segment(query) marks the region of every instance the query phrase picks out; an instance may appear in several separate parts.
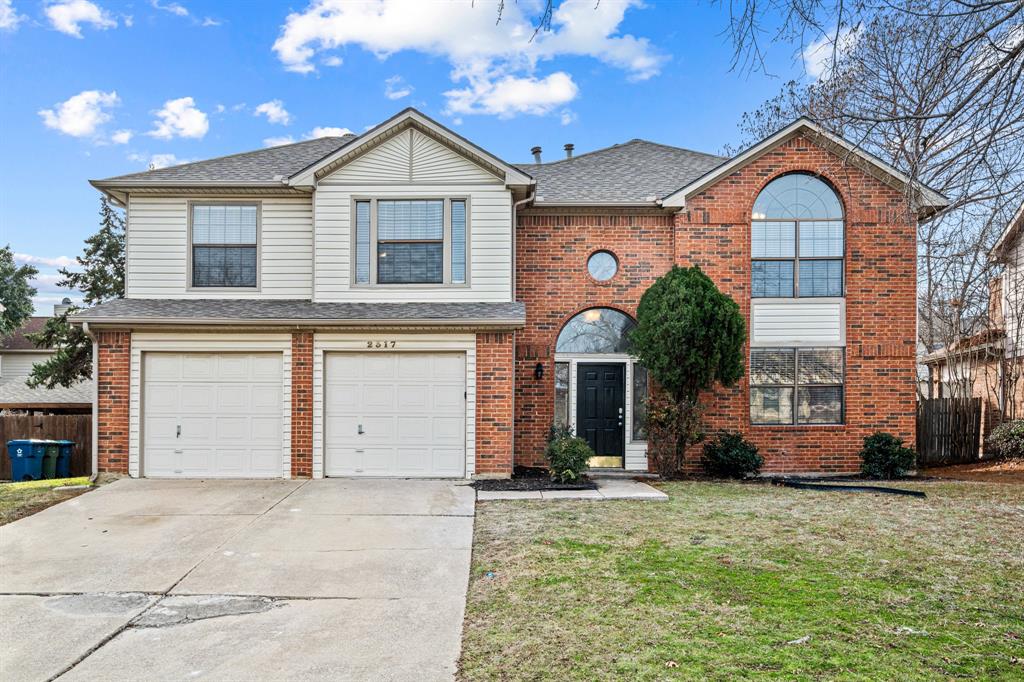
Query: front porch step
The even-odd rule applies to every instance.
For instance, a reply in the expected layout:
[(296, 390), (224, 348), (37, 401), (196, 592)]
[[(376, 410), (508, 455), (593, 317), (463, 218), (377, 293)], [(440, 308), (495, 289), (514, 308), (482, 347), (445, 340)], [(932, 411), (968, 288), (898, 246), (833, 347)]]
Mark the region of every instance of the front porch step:
[(630, 479), (659, 480), (660, 476), (655, 473), (636, 471), (629, 471), (621, 469), (587, 469), (587, 473), (591, 479), (599, 480), (600, 479)]

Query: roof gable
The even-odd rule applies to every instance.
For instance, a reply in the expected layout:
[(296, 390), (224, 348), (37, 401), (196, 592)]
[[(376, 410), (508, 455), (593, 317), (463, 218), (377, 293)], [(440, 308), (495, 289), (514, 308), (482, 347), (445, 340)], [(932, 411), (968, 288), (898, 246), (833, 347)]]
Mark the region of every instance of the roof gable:
[(1007, 252), (1017, 240), (1024, 225), (1024, 201), (1011, 219), (990, 252), (990, 258), (997, 261), (1003, 258)]
[(530, 185), (534, 182), (530, 175), (496, 157), (416, 110), (409, 108), (358, 137), (348, 141), (335, 151), (309, 165), (289, 178), (289, 185), (296, 187), (312, 187), (319, 180), (368, 153), (373, 149), (410, 129), (414, 130), (430, 140), (456, 153), (504, 181), (506, 185)]
[(860, 168), (882, 181), (901, 190), (913, 185), (916, 206), (921, 218), (932, 217), (950, 204), (944, 196), (920, 183), (915, 182), (902, 172), (850, 142), (826, 130), (809, 119), (803, 117), (728, 160), (665, 197), (662, 204), (667, 207), (684, 207), (687, 199), (699, 193), (792, 138), (803, 135), (826, 150), (844, 154)]

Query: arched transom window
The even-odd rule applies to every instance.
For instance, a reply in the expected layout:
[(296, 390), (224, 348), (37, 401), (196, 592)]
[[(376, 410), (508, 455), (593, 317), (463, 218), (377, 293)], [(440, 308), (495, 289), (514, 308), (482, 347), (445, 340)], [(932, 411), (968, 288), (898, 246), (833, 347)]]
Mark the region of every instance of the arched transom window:
[(794, 173), (779, 177), (768, 184), (757, 197), (752, 212), (751, 248), (752, 252), (752, 298), (839, 297), (844, 295), (843, 261), (844, 251), (844, 216), (842, 206), (834, 190), (822, 180), (810, 174)]
[(557, 338), (556, 352), (578, 354), (623, 354), (629, 351), (628, 333), (635, 327), (635, 322), (627, 315), (617, 310), (606, 308), (592, 308), (576, 315), (568, 321)]

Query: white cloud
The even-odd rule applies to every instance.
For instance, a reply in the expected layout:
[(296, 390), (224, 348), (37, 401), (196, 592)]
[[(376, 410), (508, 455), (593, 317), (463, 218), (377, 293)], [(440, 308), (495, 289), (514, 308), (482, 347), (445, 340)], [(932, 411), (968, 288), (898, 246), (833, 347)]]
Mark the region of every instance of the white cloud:
[(54, 268), (60, 268), (72, 266), (78, 264), (74, 258), (65, 256), (49, 257), (20, 253), (14, 253), (14, 259), (18, 262), (38, 266), (44, 266)]
[(353, 133), (350, 129), (342, 127), (323, 127), (319, 126), (312, 129), (305, 137), (305, 139), (316, 139), (326, 137), (339, 137)]
[(403, 98), (409, 95), (413, 92), (414, 88), (406, 83), (401, 75), (395, 75), (385, 80), (385, 96), (391, 100), (395, 100)]
[(291, 115), (284, 107), (284, 103), (278, 99), (259, 104), (254, 111), (254, 115), (264, 115), (270, 123), (285, 125), (289, 124), (291, 120)]
[(0, 30), (4, 30), (13, 31), (17, 29), (18, 24), (26, 18), (22, 15), (19, 15), (12, 4), (12, 0), (0, 0)]
[(339, 67), (343, 64), (343, 60), (339, 57), (335, 55), (330, 55), (325, 57), (320, 61), (324, 66), (333, 67)]
[(224, 113), (226, 109), (225, 105), (221, 104), (217, 104), (214, 109), (215, 113), (219, 114)]
[(562, 72), (556, 72), (544, 78), (505, 76), (495, 81), (488, 77), (470, 76), (470, 87), (446, 92), (449, 112), (459, 114), (490, 114), (508, 118), (521, 113), (542, 115), (573, 100), (579, 91), (569, 74)]
[(99, 6), (88, 0), (65, 0), (47, 5), (44, 11), (54, 29), (77, 38), (82, 38), (81, 29), (81, 24), (89, 24), (97, 29), (104, 30), (117, 27), (117, 21)]
[(126, 144), (130, 142), (134, 135), (132, 130), (123, 129), (115, 131), (111, 136), (111, 142), (118, 144)]
[(295, 139), (291, 136), (280, 136), (278, 137), (270, 137), (263, 140), (264, 147), (274, 147), (294, 143)]
[(496, 23), (494, 5), (476, 6), (469, 2), (432, 3), (419, 0), (378, 0), (363, 2), (340, 0), (315, 0), (303, 11), (288, 15), (273, 48), (285, 68), (298, 73), (314, 72), (314, 56), (349, 45), (360, 47), (384, 59), (393, 53), (407, 50), (443, 57), (453, 66), (452, 78), (455, 83), (465, 82), (465, 86), (448, 91), (448, 113), (545, 114), (579, 92), (570, 75), (563, 71), (544, 76), (537, 75), (539, 64), (563, 56), (587, 56), (625, 71), (630, 79), (643, 80), (656, 75), (667, 58), (652, 47), (647, 39), (619, 32), (627, 9), (642, 6), (641, 0), (604, 0), (596, 5), (592, 0), (562, 2), (552, 14), (551, 31), (536, 33), (531, 22), (536, 3), (505, 3), (502, 19)]
[(171, 139), (175, 137), (202, 138), (208, 130), (209, 124), (207, 115), (196, 107), (192, 96), (165, 101), (164, 107), (156, 112), (157, 119), (154, 123), (155, 128), (146, 134), (161, 139)]
[(843, 28), (837, 33), (833, 30), (807, 45), (802, 52), (802, 57), (806, 72), (816, 80), (827, 77), (833, 66), (833, 58), (841, 60), (844, 54), (856, 46), (859, 35), (859, 28)]
[(569, 109), (563, 109), (560, 113), (560, 121), (563, 126), (568, 125), (576, 121), (578, 117), (576, 113)]
[(216, 27), (222, 25), (222, 21), (209, 17), (205, 17), (202, 22), (200, 26), (207, 27)]
[(95, 135), (100, 127), (112, 118), (108, 110), (118, 104), (120, 100), (116, 92), (102, 92), (98, 90), (88, 90), (73, 96), (67, 100), (56, 105), (54, 109), (40, 110), (38, 113), (47, 127), (74, 137), (87, 137)]
[(190, 159), (178, 159), (174, 153), (168, 153), (154, 154), (149, 156), (135, 153), (128, 155), (128, 159), (135, 162), (142, 163), (150, 170), (160, 169), (192, 162)]
[(189, 10), (177, 2), (171, 2), (162, 6), (158, 0), (151, 0), (150, 4), (153, 8), (176, 15), (176, 16), (185, 17), (189, 16)]

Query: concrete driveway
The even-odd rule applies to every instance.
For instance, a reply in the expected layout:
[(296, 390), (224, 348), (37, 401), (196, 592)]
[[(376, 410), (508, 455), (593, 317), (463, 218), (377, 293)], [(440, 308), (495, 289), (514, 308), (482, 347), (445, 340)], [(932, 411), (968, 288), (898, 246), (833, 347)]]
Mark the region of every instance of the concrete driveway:
[(330, 479), (314, 481), (173, 481), (125, 479), (0, 528), (0, 678), (7, 680), (281, 680), (451, 679), (457, 661), (471, 553), (475, 491), (464, 484), (440, 481)]

